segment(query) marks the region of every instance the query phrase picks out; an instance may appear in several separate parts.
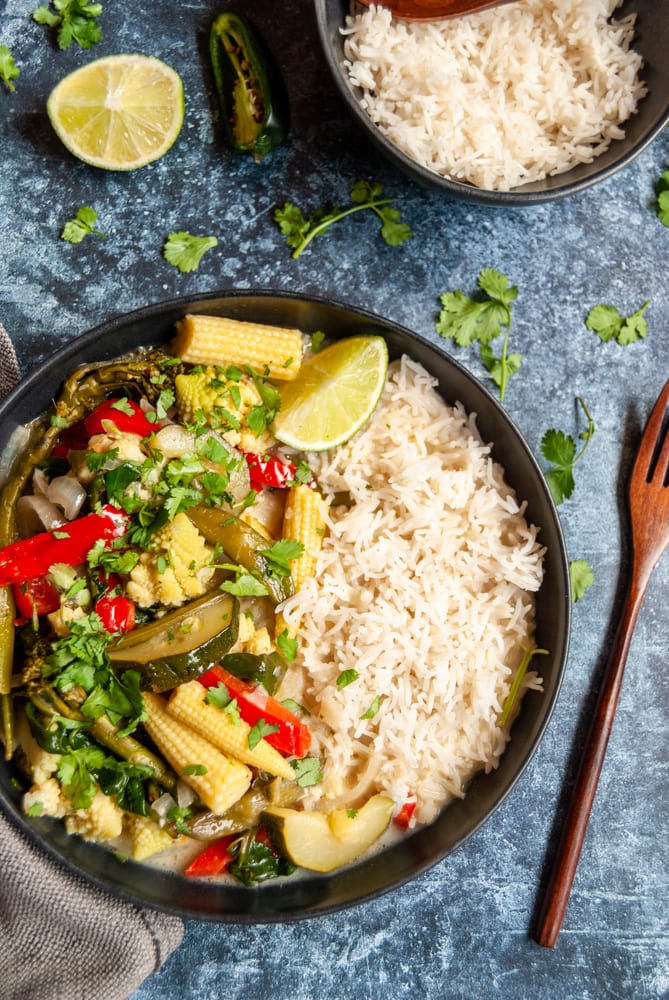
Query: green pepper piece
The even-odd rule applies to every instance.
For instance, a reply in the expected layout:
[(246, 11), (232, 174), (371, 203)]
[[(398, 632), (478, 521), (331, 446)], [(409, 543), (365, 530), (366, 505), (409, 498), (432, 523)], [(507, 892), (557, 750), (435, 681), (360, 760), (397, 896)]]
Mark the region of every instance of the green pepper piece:
[(289, 126), (289, 104), (285, 83), (272, 54), (257, 30), (244, 15), (226, 10), (215, 18), (210, 29), (210, 58), (226, 139), (232, 150), (249, 153), (257, 163), (271, 151), (285, 141)]

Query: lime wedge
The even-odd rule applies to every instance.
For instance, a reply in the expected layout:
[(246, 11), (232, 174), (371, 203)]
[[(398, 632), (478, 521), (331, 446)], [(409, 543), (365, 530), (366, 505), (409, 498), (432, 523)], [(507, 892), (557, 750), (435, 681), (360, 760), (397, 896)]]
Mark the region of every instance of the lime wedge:
[(47, 111), (54, 130), (71, 153), (88, 164), (108, 170), (132, 170), (158, 159), (171, 147), (180, 132), (184, 115), (183, 84), (178, 74), (161, 60), (143, 55), (124, 54), (106, 57), (87, 64), (64, 78), (52, 91), (47, 101)]
[(361, 335), (336, 342), (304, 361), (295, 381), (285, 383), (280, 387), (281, 405), (272, 428), (274, 435), (280, 442), (303, 451), (323, 450), (342, 444), (364, 425), (374, 410), (384, 386), (388, 364), (388, 352), (386, 342), (382, 337)]

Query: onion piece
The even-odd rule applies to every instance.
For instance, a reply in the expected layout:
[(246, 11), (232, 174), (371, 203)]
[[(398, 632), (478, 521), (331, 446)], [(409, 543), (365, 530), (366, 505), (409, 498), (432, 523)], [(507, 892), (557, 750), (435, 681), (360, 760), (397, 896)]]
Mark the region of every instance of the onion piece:
[(162, 819), (166, 818), (168, 812), (176, 806), (176, 802), (173, 796), (168, 792), (166, 792), (153, 802), (151, 806), (152, 811), (155, 812), (158, 817)]
[(16, 518), (18, 534), (23, 538), (28, 538), (35, 534), (56, 529), (67, 522), (60, 509), (43, 496), (29, 495), (20, 497), (16, 505)]
[(183, 779), (179, 778), (176, 785), (177, 803), (180, 808), (187, 808), (195, 801), (196, 795), (194, 791)]
[(47, 499), (61, 508), (66, 519), (73, 520), (79, 513), (86, 499), (86, 490), (76, 477), (66, 475), (54, 478), (50, 483), (46, 492)]

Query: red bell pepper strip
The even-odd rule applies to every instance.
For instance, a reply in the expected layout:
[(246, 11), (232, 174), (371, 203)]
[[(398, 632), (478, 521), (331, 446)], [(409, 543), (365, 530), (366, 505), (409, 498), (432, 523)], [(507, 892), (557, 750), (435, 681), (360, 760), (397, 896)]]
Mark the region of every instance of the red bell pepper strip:
[(105, 630), (113, 634), (118, 633), (124, 633), (134, 629), (135, 625), (136, 610), (134, 602), (127, 597), (119, 595), (114, 597), (102, 597), (96, 602), (95, 609)]
[(148, 420), (145, 413), (139, 405), (130, 400), (125, 399), (109, 399), (94, 409), (84, 420), (84, 426), (89, 437), (94, 435), (108, 433), (111, 425), (122, 433), (132, 433), (144, 438), (156, 432), (156, 425)]
[(225, 872), (233, 858), (229, 850), (230, 845), (238, 838), (240, 834), (232, 834), (207, 846), (191, 863), (185, 870), (185, 875), (189, 877), (201, 877), (221, 874)]
[(285, 488), (292, 484), (296, 481), (297, 469), (293, 463), (285, 462), (274, 456), (268, 455), (263, 456), (246, 452), (245, 457), (249, 468), (251, 488), (258, 491), (268, 487), (273, 488)]
[(97, 541), (117, 538), (124, 534), (129, 520), (128, 515), (106, 504), (99, 513), (90, 514), (70, 522), (51, 532), (45, 532), (12, 543), (0, 550), (0, 586), (23, 583), (47, 573), (51, 565), (58, 563), (74, 566), (85, 561), (88, 553)]
[(278, 701), (260, 689), (238, 678), (217, 664), (197, 679), (206, 688), (215, 687), (220, 683), (224, 683), (232, 698), (236, 699), (241, 719), (252, 727), (261, 719), (269, 725), (277, 725), (278, 730), (263, 737), (267, 742), (284, 755), (302, 758), (308, 753), (311, 743), (311, 733), (306, 725)]
[(42, 575), (20, 584), (14, 584), (13, 589), (15, 603), (18, 612), (27, 619), (32, 619), (34, 615), (42, 615), (56, 611), (60, 606), (60, 595), (50, 582), (48, 575)]
[(417, 803), (416, 799), (408, 799), (393, 818), (393, 823), (398, 827), (403, 830), (407, 829), (416, 807)]

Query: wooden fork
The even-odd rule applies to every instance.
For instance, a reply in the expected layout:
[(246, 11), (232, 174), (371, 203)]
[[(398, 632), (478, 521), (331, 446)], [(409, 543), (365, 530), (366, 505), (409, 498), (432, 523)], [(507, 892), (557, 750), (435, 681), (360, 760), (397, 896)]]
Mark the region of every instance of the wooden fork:
[(633, 553), (631, 576), (613, 651), (606, 670), (561, 838), (534, 938), (543, 946), (552, 948), (556, 943), (567, 907), (607, 746), (621, 687), (626, 660), (633, 632), (651, 574), (669, 541), (669, 436), (664, 425), (669, 396), (669, 380), (654, 406), (642, 438), (630, 481), (629, 498)]

